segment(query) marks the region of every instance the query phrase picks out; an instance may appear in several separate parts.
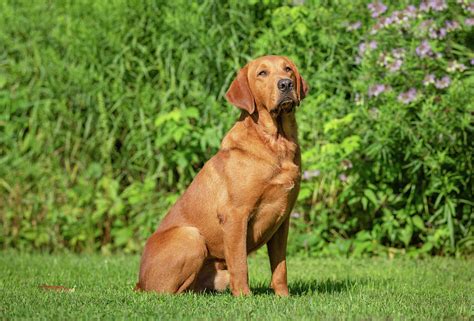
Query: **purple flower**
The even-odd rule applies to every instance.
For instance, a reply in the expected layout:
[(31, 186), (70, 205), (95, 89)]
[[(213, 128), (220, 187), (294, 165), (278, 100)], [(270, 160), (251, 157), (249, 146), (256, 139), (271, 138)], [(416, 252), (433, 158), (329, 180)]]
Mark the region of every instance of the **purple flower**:
[(383, 28), (383, 26), (378, 22), (374, 25), (373, 25), (370, 31), (371, 36), (372, 35), (376, 34), (379, 30)]
[(368, 96), (371, 97), (375, 97), (379, 96), (382, 93), (389, 90), (389, 87), (383, 84), (376, 84), (368, 88)]
[(363, 56), (366, 53), (367, 49), (372, 49), (372, 50), (377, 48), (377, 42), (374, 40), (373, 40), (368, 43), (364, 42), (361, 42), (358, 47), (358, 50), (359, 56)]
[(435, 78), (434, 74), (427, 74), (424, 79), (423, 81), (423, 85), (426, 86), (428, 86), (430, 84), (434, 84), (436, 79)]
[(438, 38), (438, 34), (436, 29), (434, 28), (430, 28), (429, 31), (428, 36), (432, 39), (436, 39)]
[(378, 61), (382, 66), (386, 67), (389, 62), (390, 58), (388, 54), (384, 52), (382, 52), (379, 54)]
[(347, 159), (344, 159), (341, 163), (341, 164), (344, 169), (345, 170), (353, 168), (353, 165), (351, 161)]
[(470, 3), (467, 8), (468, 11), (472, 14), (474, 14), (474, 3)]
[(347, 26), (347, 31), (353, 31), (359, 29), (361, 26), (361, 22), (359, 21), (355, 21), (357, 22), (352, 23)]
[(435, 22), (431, 19), (430, 19), (423, 21), (420, 25), (420, 29), (421, 29), (426, 32), (434, 23)]
[(441, 89), (447, 88), (450, 85), (451, 81), (451, 80), (449, 76), (443, 76), (441, 79), (437, 80), (436, 79), (435, 86), (436, 88)]
[(292, 212), (291, 215), (291, 217), (296, 219), (301, 217), (301, 214), (297, 212)]
[(428, 56), (432, 56), (433, 54), (431, 47), (428, 41), (427, 40), (423, 40), (421, 44), (416, 48), (416, 52), (419, 57), (423, 58)]
[(409, 18), (415, 18), (417, 14), (417, 10), (415, 6), (413, 5), (409, 5), (403, 12), (406, 17)]
[(369, 6), (367, 6), (371, 13), (371, 15), (373, 18), (377, 18), (387, 10), (387, 6), (386, 6), (380, 1), (376, 1), (378, 2), (374, 2), (367, 5)]
[(457, 68), (456, 61), (450, 61), (449, 60), (448, 65), (446, 70), (451, 73), (456, 71)]
[(405, 52), (404, 48), (394, 48), (396, 49), (392, 49), (392, 51), (391, 51), (394, 58), (400, 59), (404, 57)]
[(434, 10), (435, 11), (442, 11), (446, 9), (448, 7), (445, 0), (430, 0), (429, 3), (430, 8)]
[(446, 9), (447, 9), (447, 5), (445, 1), (446, 0), (424, 0), (422, 1), (421, 1), (419, 9), (426, 12), (430, 10), (431, 9), (435, 11), (442, 11)]
[(406, 18), (403, 12), (401, 11), (396, 10), (394, 11), (393, 11), (390, 17), (391, 21), (394, 23), (400, 23), (406, 19)]
[(409, 104), (411, 102), (416, 99), (417, 94), (417, 90), (415, 88), (411, 88), (406, 92), (399, 94), (398, 99), (401, 102), (405, 104)]
[(467, 68), (464, 64), (460, 63), (459, 63), (456, 61), (449, 61), (448, 64), (447, 71), (451, 73), (459, 70), (460, 71), (462, 72), (466, 70)]
[(447, 29), (445, 28), (440, 28), (438, 32), (438, 39), (443, 39), (445, 38), (447, 33)]
[(430, 10), (430, 7), (427, 1), (421, 1), (419, 9), (422, 11), (426, 12)]
[(474, 26), (474, 18), (466, 18), (464, 22), (466, 26)]
[(314, 177), (318, 177), (320, 174), (320, 170), (307, 170), (309, 171), (304, 171), (302, 178), (304, 180), (308, 180)]
[(386, 27), (391, 25), (394, 21), (392, 17), (380, 17), (379, 20), (380, 24), (381, 22), (382, 27)]
[(339, 179), (343, 182), (347, 182), (348, 178), (349, 177), (345, 174), (343, 173), (339, 175)]
[(380, 64), (384, 67), (388, 68), (389, 71), (394, 72), (399, 70), (403, 63), (404, 49), (402, 48), (397, 48), (392, 50), (390, 55), (384, 52), (380, 53), (378, 60), (379, 64)]
[(366, 43), (365, 42), (361, 42), (358, 47), (358, 50), (359, 56), (363, 56), (365, 54), (367, 47)]
[(401, 68), (403, 61), (400, 59), (395, 59), (392, 63), (388, 64), (387, 67), (388, 68), (390, 72), (394, 72), (399, 70)]
[(474, 65), (474, 59), (471, 59), (470, 62), (471, 65)]
[(392, 24), (393, 22), (393, 21), (392, 17), (379, 17), (377, 20), (377, 22), (372, 28), (370, 33), (372, 34), (376, 34), (379, 30)]
[(396, 10), (392, 12), (391, 16), (389, 18), (393, 23), (402, 24), (406, 25), (409, 19), (415, 18), (417, 14), (417, 9), (413, 5), (409, 5), (405, 10), (400, 11)]
[(370, 115), (374, 118), (378, 118), (378, 117), (380, 113), (379, 109), (378, 109), (374, 107), (372, 107), (369, 111)]
[[(448, 29), (443, 27), (438, 30), (433, 26), (431, 26), (428, 31), (428, 36), (432, 39), (444, 39), (446, 36), (447, 32), (451, 31), (449, 30)], [(451, 27), (452, 29), (452, 26)]]
[(449, 32), (454, 31), (460, 28), (460, 24), (456, 21), (452, 20), (453, 21), (447, 21), (445, 22), (446, 30)]

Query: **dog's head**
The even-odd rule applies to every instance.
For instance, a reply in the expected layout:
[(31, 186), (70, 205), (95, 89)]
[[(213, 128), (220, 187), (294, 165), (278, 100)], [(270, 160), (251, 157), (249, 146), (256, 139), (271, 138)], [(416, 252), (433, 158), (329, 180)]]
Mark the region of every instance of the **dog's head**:
[(293, 112), (295, 107), (299, 105), (300, 101), (307, 95), (308, 87), (306, 83), (299, 73), (294, 63), (286, 57), (280, 56), (263, 56), (250, 62), (239, 71), (226, 94), (227, 100), (232, 104), (252, 114), (264, 107), (274, 118), (281, 113)]

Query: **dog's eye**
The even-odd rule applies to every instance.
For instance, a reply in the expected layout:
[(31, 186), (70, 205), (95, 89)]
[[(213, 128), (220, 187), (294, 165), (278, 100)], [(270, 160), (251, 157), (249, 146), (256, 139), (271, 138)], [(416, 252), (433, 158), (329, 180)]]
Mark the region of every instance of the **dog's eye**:
[(286, 68), (285, 66), (285, 70), (286, 72), (290, 72), (293, 70), (291, 68), (287, 66)]
[(267, 71), (265, 70), (263, 70), (259, 72), (258, 75), (258, 76), (263, 77), (267, 75)]

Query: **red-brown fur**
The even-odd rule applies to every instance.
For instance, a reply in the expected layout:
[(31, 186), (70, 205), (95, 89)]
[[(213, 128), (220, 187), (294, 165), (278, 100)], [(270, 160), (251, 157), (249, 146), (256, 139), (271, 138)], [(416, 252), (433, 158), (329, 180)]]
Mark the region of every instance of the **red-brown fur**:
[[(185, 192), (169, 211), (154, 234), (147, 241), (141, 261), (139, 279), (136, 289), (164, 293), (180, 293), (187, 290), (201, 291), (206, 290), (224, 290), (229, 282), (233, 295), (246, 295), (250, 293), (247, 269), (247, 254), (267, 243), (272, 273), (271, 286), (277, 295), (288, 295), (286, 263), (286, 246), (289, 223), (289, 216), (298, 195), (300, 178), (300, 154), (294, 110), (307, 93), (308, 88), (296, 67), (288, 58), (279, 56), (264, 56), (249, 63), (239, 71), (226, 96), (230, 103), (242, 109), (241, 117), (223, 139), (220, 151), (206, 163)], [(294, 88), (284, 94), (276, 86), (280, 79), (292, 79)], [(283, 95), (288, 100), (287, 104), (281, 103)]]

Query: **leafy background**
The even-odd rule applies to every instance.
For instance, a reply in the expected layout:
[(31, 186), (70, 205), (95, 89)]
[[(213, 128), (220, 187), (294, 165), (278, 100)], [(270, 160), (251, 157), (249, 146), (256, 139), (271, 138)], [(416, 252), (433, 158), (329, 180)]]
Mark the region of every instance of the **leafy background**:
[(312, 90), (297, 113), (303, 156), (304, 179), (296, 208), (292, 214), (289, 252), (317, 256), (346, 255), (464, 255), (473, 253), (473, 169), (474, 61), (473, 4), (466, 1), (398, 1), (394, 4), (358, 0), (314, 1), (178, 1), (27, 1), (0, 1), (0, 193), (1, 247), (25, 250), (139, 252), (159, 221), (208, 158), (218, 151), (220, 140), (240, 114), (222, 98), (237, 70), (251, 59), (266, 54), (281, 54), (293, 58)]

